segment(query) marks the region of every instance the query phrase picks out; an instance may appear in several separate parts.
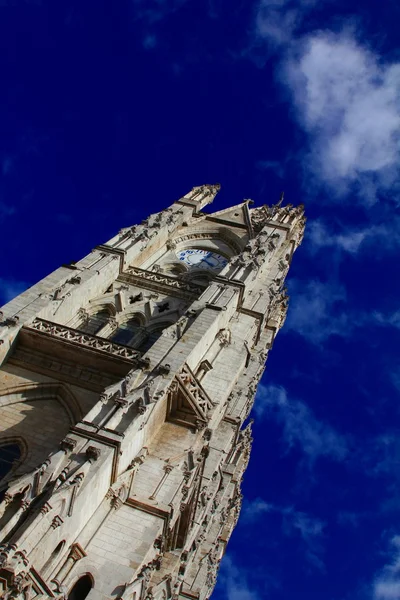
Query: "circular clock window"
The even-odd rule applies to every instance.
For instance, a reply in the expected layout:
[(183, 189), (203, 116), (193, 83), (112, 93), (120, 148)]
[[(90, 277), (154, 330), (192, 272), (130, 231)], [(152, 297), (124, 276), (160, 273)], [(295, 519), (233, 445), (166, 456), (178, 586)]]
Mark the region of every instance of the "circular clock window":
[(181, 250), (176, 253), (178, 259), (189, 267), (192, 268), (210, 269), (218, 271), (225, 267), (228, 262), (226, 258), (216, 253), (210, 251), (197, 248), (187, 249)]

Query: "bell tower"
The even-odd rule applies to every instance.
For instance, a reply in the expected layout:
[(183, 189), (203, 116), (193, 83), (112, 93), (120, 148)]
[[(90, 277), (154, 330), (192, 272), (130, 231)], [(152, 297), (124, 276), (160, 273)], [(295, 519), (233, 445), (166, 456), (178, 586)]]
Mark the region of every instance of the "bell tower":
[(0, 597), (26, 600), (54, 598), (73, 600), (160, 600), (209, 599), (215, 584), (219, 564), (241, 509), (241, 481), (249, 459), (252, 437), (249, 415), (268, 354), (285, 319), (288, 301), (284, 284), (293, 254), (303, 238), (305, 220), (302, 206), (265, 206), (251, 209), (251, 200), (215, 213), (202, 212), (218, 193), (219, 185), (204, 185), (193, 189), (161, 213), (153, 214), (139, 225), (123, 229), (76, 264), (64, 265), (3, 307), (0, 316)]

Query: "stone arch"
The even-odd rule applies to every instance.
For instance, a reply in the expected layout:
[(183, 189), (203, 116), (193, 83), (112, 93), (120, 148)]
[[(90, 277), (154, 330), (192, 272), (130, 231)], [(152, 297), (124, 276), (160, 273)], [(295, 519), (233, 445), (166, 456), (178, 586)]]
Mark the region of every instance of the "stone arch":
[(116, 312), (116, 308), (113, 302), (105, 302), (103, 298), (98, 301), (93, 301), (85, 311), (80, 311), (80, 322), (75, 326), (79, 330), (90, 335), (99, 335), (109, 322), (111, 318), (115, 318)]
[(166, 328), (174, 324), (174, 321), (162, 319), (156, 320), (151, 320), (146, 328), (145, 334), (138, 348), (140, 352), (146, 353), (158, 339)]
[(124, 312), (119, 315), (118, 323), (121, 324), (125, 323), (130, 320), (136, 319), (140, 325), (142, 327), (146, 326), (146, 317), (143, 311), (138, 311), (137, 309), (133, 310), (129, 310), (129, 308), (127, 308)]
[(204, 269), (195, 269), (197, 270), (193, 272), (189, 272), (186, 276), (185, 279), (195, 284), (198, 283), (205, 285), (207, 285), (212, 281), (214, 274), (211, 272)]
[(28, 448), (26, 443), (24, 439), (20, 436), (7, 436), (0, 439), (0, 448), (5, 446), (14, 444), (18, 446), (20, 450), (20, 454), (19, 461), (21, 464), (26, 459), (28, 452)]
[(68, 600), (84, 600), (88, 596), (90, 592), (94, 587), (94, 579), (91, 573), (87, 572), (88, 573), (81, 574), (75, 581), (70, 590), (68, 594)]
[(180, 232), (172, 239), (179, 249), (191, 246), (196, 247), (204, 247), (208, 245), (207, 242), (211, 243), (216, 246), (209, 249), (214, 251), (218, 251), (230, 258), (242, 252), (247, 242), (247, 239), (243, 239), (234, 233), (227, 227), (223, 227), (207, 226), (207, 223), (200, 226), (191, 227), (184, 233)]
[(106, 299), (103, 297), (99, 297), (101, 298), (91, 300), (89, 304), (86, 308), (87, 312), (91, 315), (96, 312), (100, 309), (108, 311), (110, 317), (113, 316), (115, 317), (117, 313), (117, 310), (113, 299)]
[(143, 316), (136, 312), (132, 313), (123, 313), (118, 321), (118, 325), (112, 332), (109, 338), (113, 342), (134, 347), (137, 346), (136, 345), (143, 335), (143, 331), (145, 323), (144, 315)]
[[(60, 442), (67, 434), (71, 426), (82, 418), (82, 412), (72, 392), (63, 384), (48, 383), (50, 384), (29, 384), (2, 390), (0, 394), (0, 444), (9, 440), (18, 440), (24, 450), (23, 459), (11, 475), (20, 475), (30, 471), (46, 460), (49, 454), (57, 450)], [(10, 472), (3, 484), (10, 479)]]
[[(75, 396), (66, 384), (58, 383), (30, 383), (0, 390), (0, 407), (17, 402), (24, 401), (32, 401), (42, 399), (57, 399), (67, 412), (72, 426), (83, 418), (83, 413)], [(7, 402), (3, 401), (2, 398), (8, 398)]]

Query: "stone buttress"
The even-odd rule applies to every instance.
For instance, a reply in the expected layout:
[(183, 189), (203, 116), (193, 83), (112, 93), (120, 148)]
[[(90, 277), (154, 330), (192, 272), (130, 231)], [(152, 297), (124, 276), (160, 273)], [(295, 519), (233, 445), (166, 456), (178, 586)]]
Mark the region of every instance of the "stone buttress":
[(251, 201), (207, 215), (202, 209), (213, 200), (220, 186), (207, 185), (195, 188), (171, 206), (134, 227), (129, 227), (76, 263), (63, 266), (3, 307), (0, 316), (0, 495), (0, 594), (2, 598), (92, 600), (208, 599), (213, 591), (220, 561), (241, 510), (241, 479), (248, 463), (252, 439), (248, 418), (269, 351), (286, 315), (288, 299), (283, 285), (295, 250), (302, 241), (305, 220), (302, 206), (250, 208)]

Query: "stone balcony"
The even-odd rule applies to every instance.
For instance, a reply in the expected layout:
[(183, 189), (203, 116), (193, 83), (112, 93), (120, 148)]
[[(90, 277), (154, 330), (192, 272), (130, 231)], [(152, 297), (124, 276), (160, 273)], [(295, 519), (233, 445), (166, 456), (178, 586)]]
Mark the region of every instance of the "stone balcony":
[(57, 377), (80, 385), (85, 381), (85, 386), (94, 389), (101, 389), (124, 376), (133, 368), (149, 366), (142, 358), (141, 353), (136, 350), (101, 337), (84, 333), (78, 330), (46, 320), (36, 318), (30, 325), (25, 326), (20, 330), (11, 362), (52, 376), (57, 371)]

